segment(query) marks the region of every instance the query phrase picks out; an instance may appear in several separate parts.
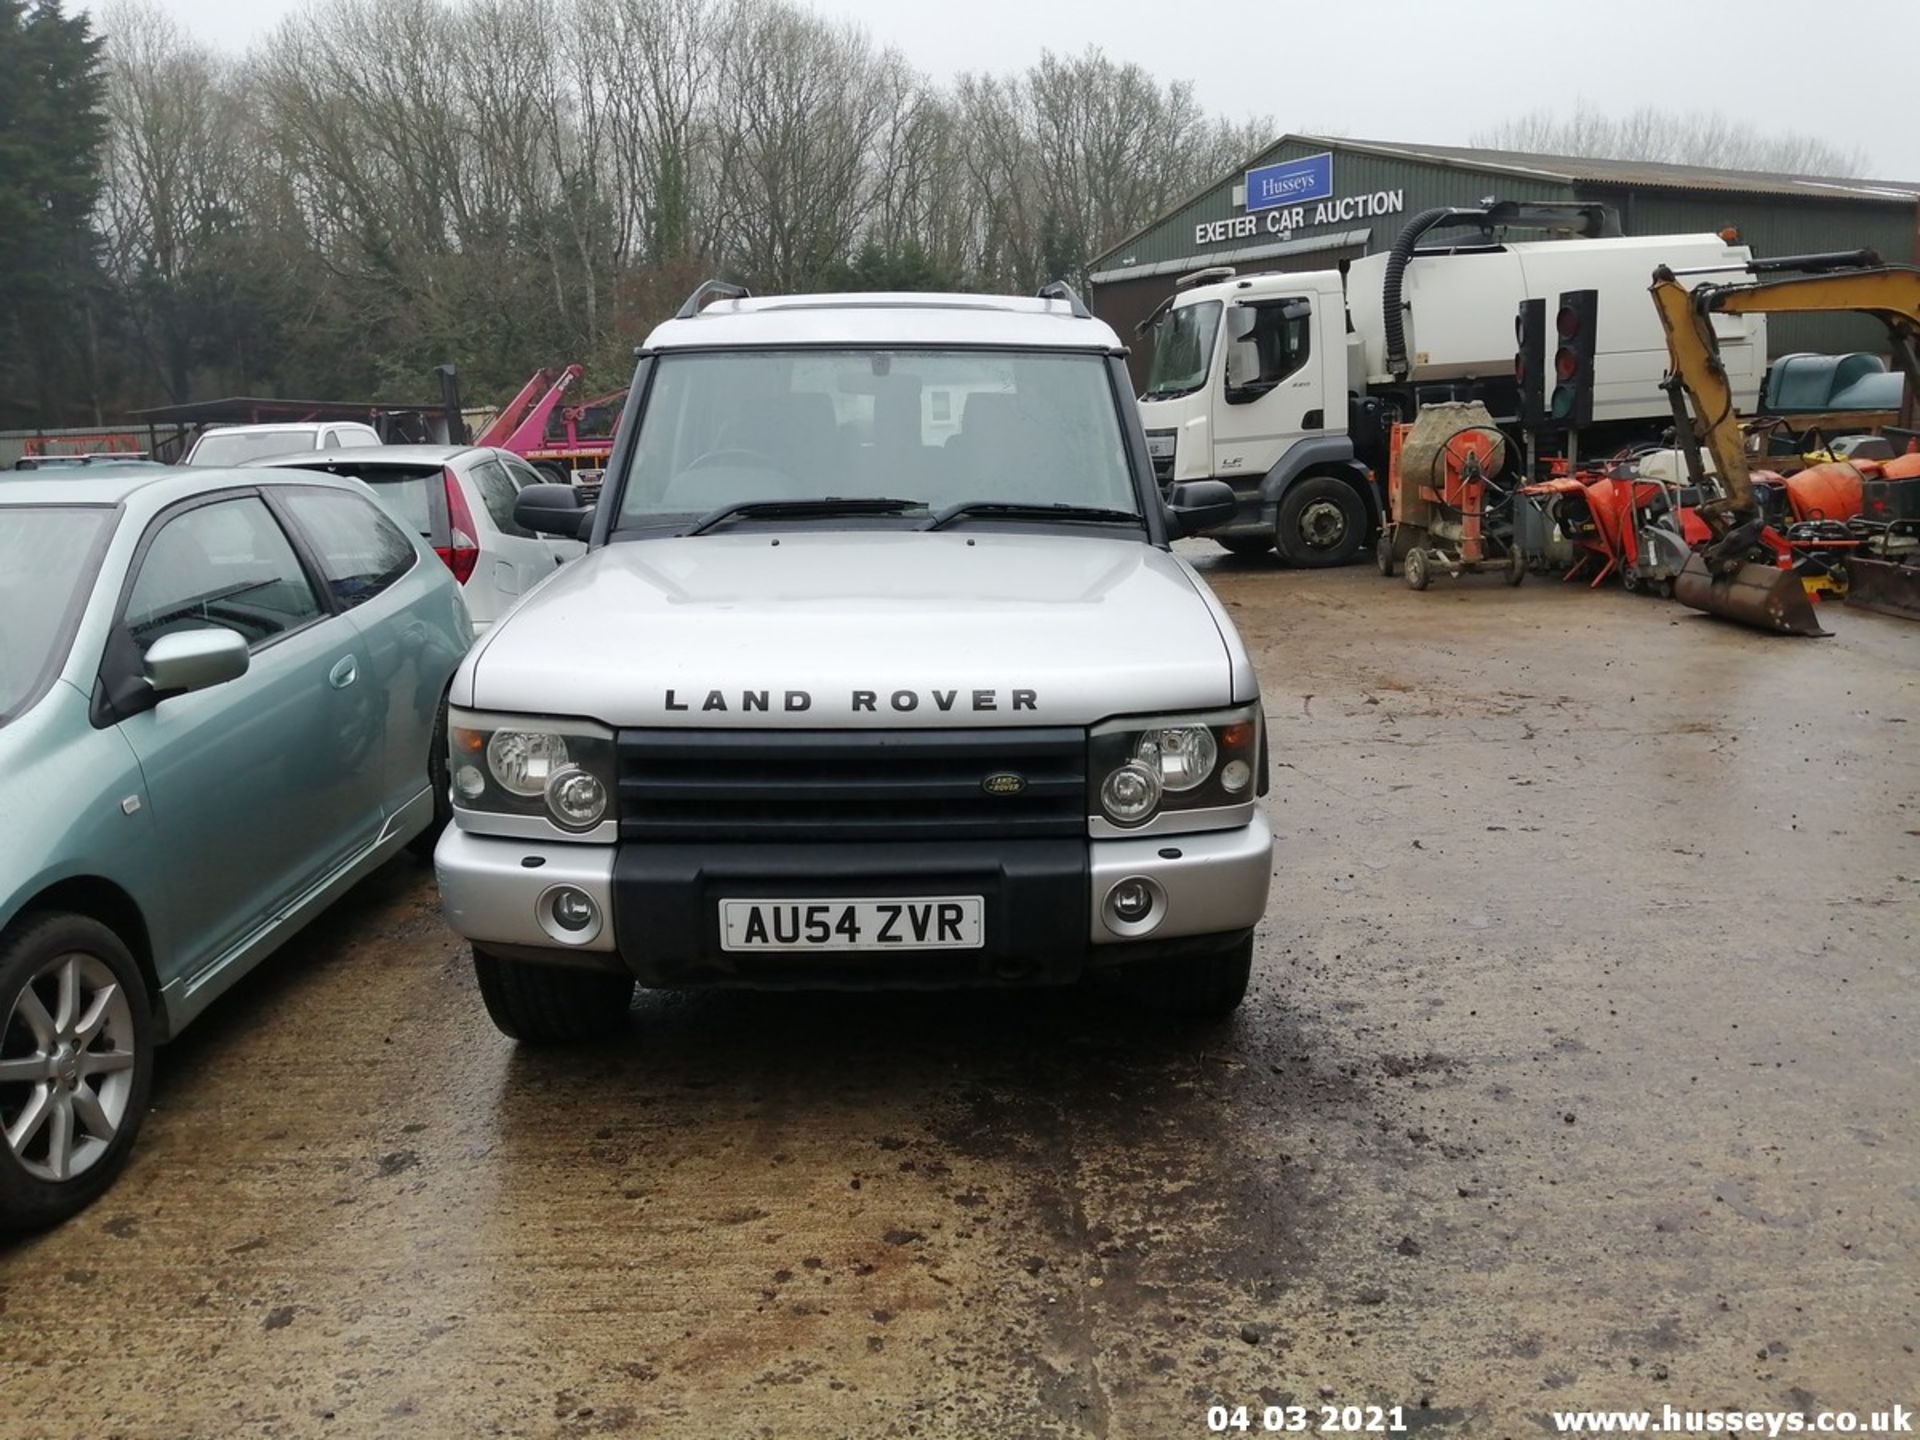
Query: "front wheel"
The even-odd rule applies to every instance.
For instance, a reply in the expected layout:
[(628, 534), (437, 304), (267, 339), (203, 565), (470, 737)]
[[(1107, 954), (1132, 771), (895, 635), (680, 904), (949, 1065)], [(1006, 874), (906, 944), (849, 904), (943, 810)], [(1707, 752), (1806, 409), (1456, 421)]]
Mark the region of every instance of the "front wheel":
[(1128, 978), (1134, 995), (1156, 1012), (1191, 1021), (1221, 1020), (1231, 1014), (1242, 1003), (1250, 982), (1254, 942), (1251, 933), (1230, 947), (1217, 953), (1151, 962), (1137, 967)]
[(1281, 556), (1294, 566), (1320, 568), (1347, 564), (1360, 555), (1368, 522), (1364, 502), (1353, 487), (1333, 476), (1308, 476), (1289, 489), (1279, 505), (1275, 538)]
[(528, 1044), (580, 1042), (609, 1037), (624, 1028), (633, 993), (633, 978), (622, 973), (520, 961), (497, 956), (475, 945), (473, 954), (476, 977), (484, 1004), (496, 1027), (505, 1035)]
[(152, 1068), (153, 1029), (144, 979), (127, 947), (113, 931), (92, 919), (68, 912), (24, 916), (0, 940), (0, 1104), (0, 1230), (31, 1230), (53, 1225), (81, 1211), (107, 1189), (125, 1166), (144, 1115)]
[(1425, 550), (1416, 548), (1408, 552), (1405, 558), (1405, 580), (1410, 589), (1421, 592), (1427, 588), (1431, 578)]
[(1526, 579), (1527, 563), (1524, 553), (1516, 549), (1509, 553), (1504, 574), (1505, 582), (1510, 586), (1518, 586)]
[(1382, 531), (1375, 549), (1376, 566), (1380, 574), (1385, 577), (1392, 577), (1395, 568), (1394, 545), (1391, 528)]

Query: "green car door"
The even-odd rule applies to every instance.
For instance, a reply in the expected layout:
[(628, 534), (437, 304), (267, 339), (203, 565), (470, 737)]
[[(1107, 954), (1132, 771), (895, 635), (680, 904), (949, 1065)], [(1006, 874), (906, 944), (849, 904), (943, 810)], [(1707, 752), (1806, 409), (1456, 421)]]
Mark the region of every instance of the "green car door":
[(276, 514), (256, 492), (228, 492), (177, 506), (153, 522), (136, 555), (108, 654), (140, 653), (162, 635), (214, 626), (238, 631), (249, 643), (249, 670), (228, 684), (168, 697), (119, 723), (141, 766), (155, 824), (169, 839), (160, 863), (171, 948), (159, 960), (162, 986), (185, 976), (191, 989), (380, 831), (385, 705), (359, 630), (325, 604)]

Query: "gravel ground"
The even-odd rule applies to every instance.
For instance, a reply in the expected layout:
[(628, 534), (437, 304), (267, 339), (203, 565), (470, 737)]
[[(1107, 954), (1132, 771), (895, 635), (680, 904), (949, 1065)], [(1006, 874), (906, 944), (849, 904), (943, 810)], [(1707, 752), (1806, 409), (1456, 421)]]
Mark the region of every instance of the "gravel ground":
[(1363, 569), (1305, 574), (1193, 550), (1256, 651), (1274, 743), (1275, 882), (1249, 1002), (1229, 1026), (1177, 1034), (1116, 995), (643, 996), (619, 1044), (520, 1054), (485, 1021), (462, 944), (439, 921), (430, 875), (402, 862), (365, 884), (161, 1056), (153, 1112), (130, 1172), (96, 1208), (59, 1231), (0, 1250), (0, 1434), (7, 1436), (1203, 1436), (1212, 1403), (1404, 1406), (1409, 1428), (1501, 1436), (1551, 1431), (1550, 1411), (1593, 1406), (1875, 1409), (1920, 1400), (1920, 1067), (1920, 626), (1839, 610), (1829, 641), (1747, 634), (1655, 601), (1554, 583), (1442, 582), (1418, 596)]

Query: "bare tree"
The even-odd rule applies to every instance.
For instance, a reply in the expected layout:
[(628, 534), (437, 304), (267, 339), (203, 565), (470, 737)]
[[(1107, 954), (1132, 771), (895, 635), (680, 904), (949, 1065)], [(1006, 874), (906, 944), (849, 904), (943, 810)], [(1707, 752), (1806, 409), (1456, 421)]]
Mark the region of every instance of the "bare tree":
[(1789, 130), (1764, 132), (1712, 110), (1674, 111), (1646, 105), (1614, 117), (1583, 101), (1570, 111), (1537, 110), (1475, 133), (1470, 140), (1474, 145), (1540, 154), (1630, 160), (1807, 175), (1855, 176), (1863, 173), (1864, 152), (1834, 145), (1807, 133)]

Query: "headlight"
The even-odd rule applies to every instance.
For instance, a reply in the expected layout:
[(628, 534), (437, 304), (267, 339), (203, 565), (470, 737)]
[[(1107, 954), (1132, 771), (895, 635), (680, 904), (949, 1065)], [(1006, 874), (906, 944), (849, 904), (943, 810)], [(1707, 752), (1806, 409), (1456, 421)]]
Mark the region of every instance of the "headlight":
[(577, 768), (568, 768), (555, 773), (548, 781), (545, 794), (549, 810), (558, 822), (571, 828), (586, 829), (597, 823), (606, 812), (607, 798), (605, 786), (595, 776)]
[[(1258, 788), (1256, 771), (1262, 760), (1262, 715), (1258, 705), (1205, 714), (1115, 720), (1096, 727), (1091, 736), (1090, 815), (1118, 827), (1136, 829), (1164, 817), (1158, 831), (1244, 824), (1244, 806), (1251, 802)], [(1180, 812), (1196, 812), (1186, 821)]]
[(551, 732), (504, 729), (492, 733), (486, 748), (487, 768), (494, 782), (511, 794), (522, 797), (540, 796), (546, 792), (550, 778), (568, 766), (569, 753), (565, 736)]
[(1204, 726), (1191, 725), (1150, 730), (1139, 738), (1134, 758), (1156, 771), (1161, 784), (1168, 792), (1183, 793), (1195, 789), (1210, 777), (1217, 761), (1218, 747), (1211, 730)]
[[(483, 815), (520, 817), (575, 833), (594, 829), (609, 813), (614, 777), (613, 731), (588, 721), (453, 710), (448, 718), (452, 782), (456, 807)], [(529, 834), (524, 828), (507, 833)]]

